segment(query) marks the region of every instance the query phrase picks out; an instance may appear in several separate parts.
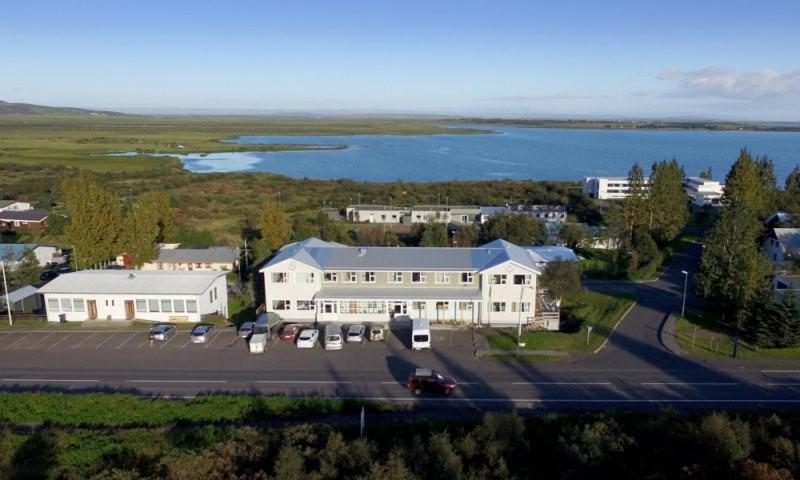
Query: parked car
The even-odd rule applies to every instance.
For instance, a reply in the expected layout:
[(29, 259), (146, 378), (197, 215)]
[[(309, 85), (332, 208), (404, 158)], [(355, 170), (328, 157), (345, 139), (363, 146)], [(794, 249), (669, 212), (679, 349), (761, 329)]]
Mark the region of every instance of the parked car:
[(279, 335), (280, 339), (284, 341), (295, 342), (298, 338), (301, 331), (301, 326), (294, 324), (288, 324), (283, 326), (281, 330)]
[(324, 336), (324, 346), (325, 350), (341, 350), (343, 347), (343, 340), (342, 329), (340, 325), (333, 323), (329, 323), (325, 325)]
[(449, 396), (457, 386), (455, 380), (445, 376), (431, 369), (423, 368), (417, 368), (409, 377), (405, 386), (416, 395), (420, 395), (424, 392), (441, 393)]
[(250, 321), (243, 323), (239, 328), (238, 333), (239, 338), (248, 338), (253, 332), (254, 323)]
[(170, 324), (160, 324), (152, 328), (149, 333), (149, 339), (152, 340), (166, 341), (177, 334), (177, 326)]
[(384, 325), (380, 324), (374, 324), (370, 326), (369, 331), (369, 335), (368, 337), (370, 341), (384, 341), (385, 339), (384, 333), (385, 329)]
[(354, 324), (349, 326), (346, 339), (347, 342), (359, 343), (363, 343), (365, 337), (365, 333), (366, 329), (364, 325), (360, 324)]
[(313, 329), (302, 330), (297, 339), (296, 344), (298, 348), (314, 348), (319, 338), (319, 330)]
[(191, 334), (191, 343), (205, 343), (209, 340), (210, 336), (213, 331), (213, 326), (207, 325), (199, 325), (194, 328)]

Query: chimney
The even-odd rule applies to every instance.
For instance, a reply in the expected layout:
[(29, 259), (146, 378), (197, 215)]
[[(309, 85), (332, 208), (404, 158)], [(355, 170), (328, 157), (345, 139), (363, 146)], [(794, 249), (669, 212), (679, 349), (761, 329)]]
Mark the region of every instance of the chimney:
[(359, 257), (362, 257), (366, 255), (367, 251), (368, 250), (364, 247), (360, 247), (358, 252)]

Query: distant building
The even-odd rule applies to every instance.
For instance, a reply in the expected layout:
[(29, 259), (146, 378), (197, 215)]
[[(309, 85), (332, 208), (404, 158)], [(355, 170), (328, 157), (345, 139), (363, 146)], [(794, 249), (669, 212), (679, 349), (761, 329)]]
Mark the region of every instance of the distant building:
[[(11, 312), (16, 314), (40, 312), (42, 308), (41, 296), (38, 292), (36, 288), (30, 285), (27, 285), (8, 293), (8, 299), (11, 305)], [(0, 295), (0, 311), (6, 311), (6, 295)]]
[(539, 220), (546, 223), (566, 223), (567, 215), (566, 207), (562, 205), (507, 205), (498, 207), (480, 207), (480, 223), (485, 223), (493, 216), (506, 214), (523, 215)]
[(0, 260), (4, 260), (10, 268), (14, 268), (18, 262), (20, 262), (28, 251), (32, 251), (36, 257), (40, 266), (44, 267), (50, 264), (62, 264), (67, 261), (63, 256), (61, 251), (58, 247), (34, 244), (0, 244)]
[(498, 206), (416, 205), (407, 207), (384, 205), (349, 205), (345, 211), (346, 220), (353, 222), (385, 224), (414, 224), (434, 222), (438, 223), (460, 225), (470, 225), (478, 223), (484, 223), (494, 215), (503, 214), (517, 214), (526, 215), (540, 220), (547, 223), (556, 222), (564, 222), (567, 216), (566, 207), (562, 205), (512, 205)]
[(721, 202), (723, 193), (724, 186), (717, 181), (709, 180), (698, 177), (687, 177), (684, 182), (684, 190), (689, 197), (692, 204), (697, 207), (718, 207), (723, 206)]
[(524, 247), (531, 257), (535, 265), (542, 270), (550, 263), (559, 261), (564, 262), (579, 262), (579, 259), (573, 250), (564, 246), (532, 246)]
[(232, 271), (236, 269), (239, 258), (237, 250), (227, 247), (212, 247), (203, 249), (161, 248), (156, 260), (142, 265), (142, 270), (198, 271)]
[[(628, 177), (586, 177), (583, 182), (583, 193), (592, 198), (602, 200), (625, 199), (629, 193)], [(645, 184), (649, 183), (649, 178), (644, 178)]]
[(774, 301), (781, 303), (785, 301), (787, 297), (791, 296), (800, 308), (800, 276), (796, 275), (792, 276), (779, 276), (781, 275), (775, 277), (773, 284), (773, 296)]
[(32, 209), (31, 203), (12, 200), (0, 200), (0, 212), (15, 211), (26, 211)]
[(46, 226), (46, 222), (49, 214), (46, 210), (32, 209), (27, 210), (6, 210), (0, 211), (0, 229), (17, 230), (29, 230), (42, 231)]
[[(351, 205), (346, 208), (346, 217), (347, 221), (361, 223), (380, 223), (389, 224), (410, 223), (410, 208), (398, 206), (380, 205)], [(409, 216), (408, 220), (404, 221), (404, 216)]]
[(768, 260), (772, 263), (775, 268), (779, 270), (790, 269), (800, 261), (800, 228), (773, 228), (770, 232), (769, 237), (764, 241), (763, 248)]
[(224, 272), (180, 272), (113, 270), (85, 270), (60, 275), (38, 290), (44, 297), (47, 318), (49, 322), (99, 320), (139, 320), (157, 322), (200, 322), (204, 315), (220, 315), (227, 318), (227, 286)]
[(792, 216), (790, 213), (778, 211), (767, 217), (764, 221), (764, 225), (769, 228), (778, 228), (787, 226), (792, 220)]

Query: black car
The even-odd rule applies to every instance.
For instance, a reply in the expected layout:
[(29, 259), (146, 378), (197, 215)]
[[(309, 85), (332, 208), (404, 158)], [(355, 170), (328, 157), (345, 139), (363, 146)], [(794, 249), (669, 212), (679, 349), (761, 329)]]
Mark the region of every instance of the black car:
[(409, 377), (405, 386), (416, 395), (420, 395), (424, 392), (441, 393), (449, 396), (457, 386), (456, 381), (437, 372), (431, 369), (421, 368), (417, 368)]

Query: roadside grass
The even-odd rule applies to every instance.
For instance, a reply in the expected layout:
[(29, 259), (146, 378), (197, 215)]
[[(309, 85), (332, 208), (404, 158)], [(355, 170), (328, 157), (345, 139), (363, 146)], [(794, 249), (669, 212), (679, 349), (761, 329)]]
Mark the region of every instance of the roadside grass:
[(364, 401), (315, 397), (295, 398), (224, 394), (210, 394), (191, 399), (147, 398), (131, 394), (115, 393), (76, 393), (37, 391), (24, 392), (0, 392), (0, 423), (7, 425), (21, 425), (32, 426), (45, 424), (64, 426), (105, 426), (109, 427), (134, 426), (157, 426), (177, 423), (190, 424), (243, 423), (267, 420), (273, 418), (291, 418), (306, 419), (311, 417), (338, 414), (356, 414), (363, 406), (369, 411), (387, 412), (392, 410), (392, 406)]
[[(678, 345), (688, 354), (702, 358), (711, 359), (731, 358), (733, 351), (733, 332), (721, 323), (719, 315), (713, 312), (688, 311), (686, 315), (678, 320), (675, 332)], [(767, 349), (759, 348), (740, 338), (739, 343), (739, 358), (745, 360), (800, 359), (800, 347)]]
[[(524, 350), (567, 352), (571, 354), (592, 352), (608, 338), (614, 326), (635, 301), (633, 296), (621, 294), (613, 294), (584, 291), (579, 294), (565, 298), (562, 304), (562, 323), (573, 330), (568, 332), (527, 332), (523, 334)], [(517, 350), (516, 329), (502, 329), (486, 336), (490, 346), (494, 350), (507, 351)], [(592, 329), (587, 346), (587, 326), (592, 326)], [(562, 358), (558, 357), (547, 356), (553, 358)], [(505, 355), (498, 352), (497, 355)]]
[(48, 322), (45, 318), (37, 319), (26, 318), (18, 319), (13, 319), (13, 325), (9, 325), (6, 315), (2, 315), (0, 318), (0, 330), (7, 330), (16, 329), (20, 330), (52, 328), (57, 329), (61, 328), (66, 329), (71, 329), (80, 328), (82, 322), (66, 322), (62, 323), (58, 322)]

